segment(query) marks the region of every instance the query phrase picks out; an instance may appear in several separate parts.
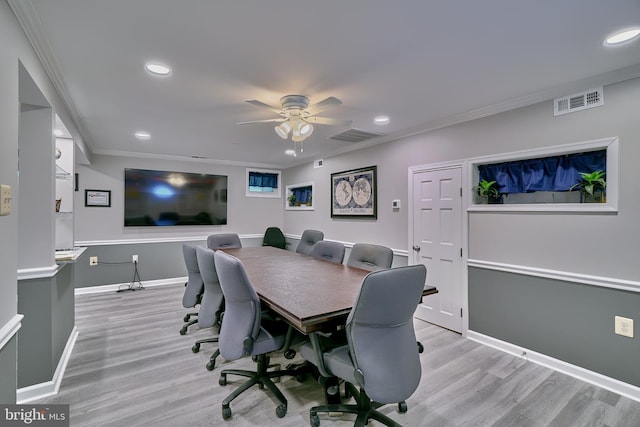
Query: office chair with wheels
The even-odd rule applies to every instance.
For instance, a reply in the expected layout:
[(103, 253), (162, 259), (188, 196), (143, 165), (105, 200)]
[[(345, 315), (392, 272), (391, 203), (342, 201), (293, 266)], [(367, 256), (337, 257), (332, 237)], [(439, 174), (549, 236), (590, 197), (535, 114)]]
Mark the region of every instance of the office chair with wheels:
[[(182, 244), (182, 249), (188, 276), (182, 301), (183, 307), (188, 308), (192, 308), (199, 304), (200, 302), (204, 287), (203, 279), (202, 279), (199, 268), (196, 255), (196, 247), (188, 244)], [(183, 319), (185, 323), (180, 330), (180, 335), (185, 335), (187, 331), (188, 327), (198, 322), (198, 319), (190, 320), (191, 316), (197, 316), (198, 312), (190, 312), (185, 315)]]
[(271, 379), (287, 375), (297, 376), (298, 372), (294, 370), (267, 371), (269, 364), (269, 353), (279, 350), (283, 347), (289, 326), (283, 322), (266, 320), (262, 317), (260, 300), (248, 278), (240, 260), (221, 251), (216, 251), (214, 257), (219, 279), (225, 299), (225, 312), (219, 337), (219, 353), (227, 360), (231, 361), (247, 356), (252, 356), (257, 363), (257, 371), (229, 369), (223, 370), (220, 375), (219, 384), (223, 386), (227, 384), (227, 376), (232, 374), (250, 378), (222, 401), (222, 415), (225, 420), (232, 416), (229, 404), (242, 393), (257, 383), (261, 389), (265, 387), (271, 391), (280, 403), (276, 408), (277, 417), (282, 418), (287, 412), (287, 400)]
[(345, 251), (345, 246), (341, 243), (322, 240), (314, 244), (310, 254), (313, 257), (321, 259), (338, 264), (342, 264), (344, 259)]
[(286, 241), (285, 237), (280, 228), (276, 227), (268, 227), (265, 232), (263, 240), (262, 246), (271, 246), (276, 247), (282, 249), (286, 249)]
[[(198, 314), (198, 326), (201, 328), (209, 328), (220, 324), (222, 313), (224, 309), (224, 297), (219, 282), (215, 267), (214, 258), (214, 251), (210, 249), (202, 247), (196, 247), (197, 260), (204, 283), (204, 291)], [(193, 353), (199, 352), (201, 344), (218, 342), (218, 336), (205, 339), (197, 340), (192, 348)], [(220, 352), (217, 348), (207, 365), (207, 370), (213, 370), (215, 366), (215, 361)]]
[(384, 246), (371, 244), (360, 243), (356, 243), (352, 248), (346, 263), (347, 265), (371, 271), (390, 268), (393, 261), (393, 251), (389, 248)]
[(303, 231), (299, 242), (296, 248), (296, 252), (306, 255), (310, 255), (314, 244), (319, 241), (323, 240), (324, 236), (324, 232), (317, 230), (308, 229)]
[(207, 247), (214, 250), (228, 248), (228, 249), (235, 248), (241, 248), (242, 244), (238, 234), (232, 233), (223, 233), (219, 234), (215, 234), (207, 236)]
[(349, 395), (353, 396), (357, 403), (351, 405), (339, 404), (311, 407), (310, 412), (310, 424), (315, 427), (320, 425), (319, 412), (341, 412), (358, 414), (354, 426), (363, 426), (372, 418), (388, 426), (400, 426), (395, 421), (378, 411), (377, 407), (390, 403), (398, 403), (399, 412), (406, 412), (407, 408), (405, 401), (417, 390), (421, 376), (421, 368), (413, 323), (413, 314), (420, 301), (426, 276), (426, 269), (422, 264), (370, 272), (363, 280), (360, 292), (348, 317), (345, 326), (348, 344), (323, 351), (320, 347), (317, 334), (312, 334), (312, 344), (304, 344), (301, 349), (302, 356), (318, 367), (320, 374), (326, 378), (334, 376), (344, 380)]

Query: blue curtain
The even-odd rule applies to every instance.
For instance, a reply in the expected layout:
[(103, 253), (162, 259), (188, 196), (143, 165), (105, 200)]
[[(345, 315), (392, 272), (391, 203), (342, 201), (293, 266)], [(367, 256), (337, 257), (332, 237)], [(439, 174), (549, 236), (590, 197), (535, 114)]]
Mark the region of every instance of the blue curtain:
[(278, 174), (269, 173), (249, 172), (249, 187), (274, 188), (278, 188)]
[(538, 191), (567, 191), (581, 179), (580, 172), (590, 173), (598, 170), (606, 172), (606, 150), (600, 150), (591, 152), (549, 157), (537, 159), (530, 159), (478, 166), (480, 180), (495, 181), (500, 194), (519, 193), (526, 193)]
[(307, 186), (309, 187), (304, 187), (294, 188), (292, 192), (295, 195), (296, 199), (296, 203), (309, 203), (309, 200), (312, 194), (311, 187), (312, 186)]

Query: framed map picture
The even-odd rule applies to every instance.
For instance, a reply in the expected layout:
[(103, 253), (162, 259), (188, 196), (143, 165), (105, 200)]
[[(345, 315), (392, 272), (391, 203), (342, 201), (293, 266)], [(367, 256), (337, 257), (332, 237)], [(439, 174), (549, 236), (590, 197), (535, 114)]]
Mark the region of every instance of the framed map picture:
[(368, 167), (331, 174), (331, 189), (332, 193), (331, 198), (332, 202), (331, 217), (344, 217), (377, 219), (377, 166), (370, 166)]

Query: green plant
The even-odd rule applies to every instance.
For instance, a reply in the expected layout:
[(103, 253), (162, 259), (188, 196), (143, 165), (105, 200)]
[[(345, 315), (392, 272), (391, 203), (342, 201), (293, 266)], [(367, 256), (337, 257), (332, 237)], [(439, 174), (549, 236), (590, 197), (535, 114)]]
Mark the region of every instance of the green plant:
[(474, 191), (475, 190), (479, 196), (484, 196), (494, 198), (498, 198), (500, 195), (496, 187), (495, 188), (496, 181), (481, 180), (478, 185), (474, 187)]
[(287, 199), (288, 199), (290, 206), (293, 206), (295, 204), (296, 200), (296, 196), (293, 192)]
[(579, 172), (582, 179), (575, 184), (570, 188), (570, 192), (577, 188), (580, 192), (591, 195), (594, 195), (594, 192), (604, 191), (606, 187), (605, 172), (599, 170), (589, 173), (583, 172)]

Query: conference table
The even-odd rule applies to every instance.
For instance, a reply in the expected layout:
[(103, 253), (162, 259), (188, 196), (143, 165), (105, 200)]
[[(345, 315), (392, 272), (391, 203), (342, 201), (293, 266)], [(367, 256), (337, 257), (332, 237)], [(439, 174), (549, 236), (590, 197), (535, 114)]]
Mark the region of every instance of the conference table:
[[(221, 250), (239, 259), (243, 264), (249, 279), (264, 305), (274, 311), (300, 332), (307, 335), (317, 331), (335, 329), (336, 326), (343, 325), (358, 295), (362, 281), (369, 271), (341, 264), (337, 264), (291, 251), (268, 246)], [(426, 286), (422, 295), (438, 293), (436, 287)]]

